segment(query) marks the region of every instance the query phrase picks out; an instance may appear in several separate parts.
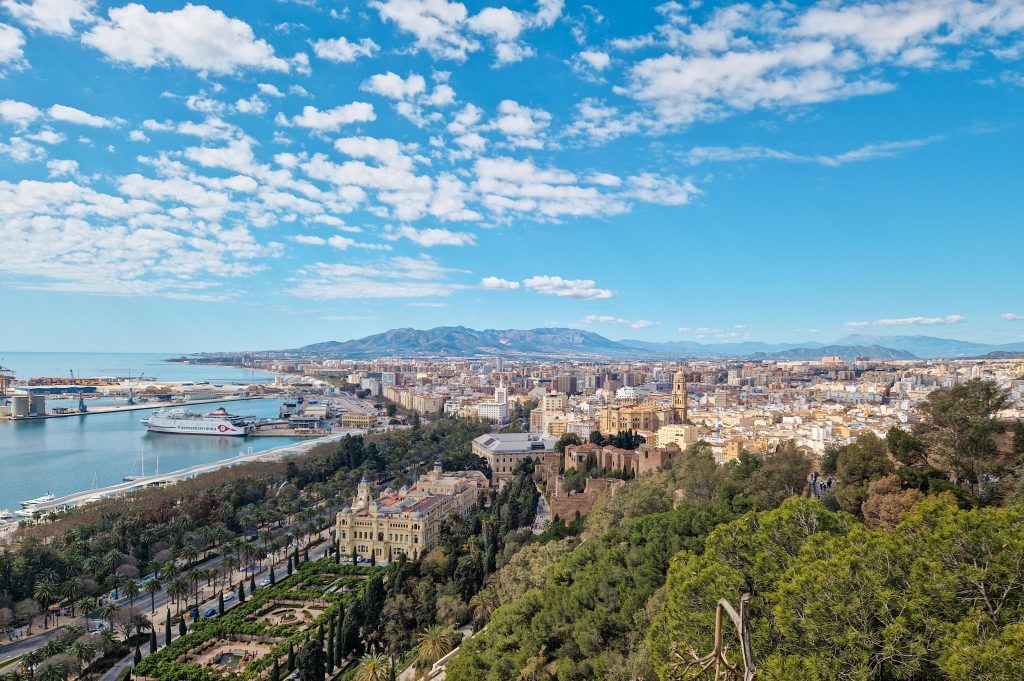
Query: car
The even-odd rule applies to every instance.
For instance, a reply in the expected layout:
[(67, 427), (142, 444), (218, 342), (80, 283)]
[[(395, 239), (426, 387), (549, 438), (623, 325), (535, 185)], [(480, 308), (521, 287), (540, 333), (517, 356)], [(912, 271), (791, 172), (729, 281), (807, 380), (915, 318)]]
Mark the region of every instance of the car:
[(236, 598), (236, 594), (232, 591), (229, 591), (224, 593), (224, 599), (226, 602), (232, 600)]
[(257, 583), (259, 587), (264, 587), (270, 585), (270, 581), (269, 578), (266, 578)]
[(217, 608), (210, 608), (203, 612), (203, 617), (208, 618), (217, 616), (219, 612)]

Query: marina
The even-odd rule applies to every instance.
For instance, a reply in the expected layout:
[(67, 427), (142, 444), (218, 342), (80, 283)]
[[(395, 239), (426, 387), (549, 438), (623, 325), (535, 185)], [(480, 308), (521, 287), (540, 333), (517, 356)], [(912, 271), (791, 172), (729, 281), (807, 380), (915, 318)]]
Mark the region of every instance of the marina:
[[(137, 467), (140, 453), (144, 448), (147, 461), (159, 460), (161, 471), (174, 471), (230, 458), (251, 448), (255, 453), (307, 441), (306, 438), (200, 437), (148, 432), (139, 421), (155, 411), (153, 407), (94, 414), (88, 418), (29, 419), (17, 421), (0, 421), (0, 467), (4, 472), (4, 480), (0, 487), (0, 509), (19, 509), (22, 501), (50, 493), (59, 497), (94, 487), (100, 489), (119, 483)], [(207, 404), (203, 411), (232, 406), (234, 411), (260, 419), (269, 419), (278, 416), (281, 399), (256, 399), (242, 402)]]

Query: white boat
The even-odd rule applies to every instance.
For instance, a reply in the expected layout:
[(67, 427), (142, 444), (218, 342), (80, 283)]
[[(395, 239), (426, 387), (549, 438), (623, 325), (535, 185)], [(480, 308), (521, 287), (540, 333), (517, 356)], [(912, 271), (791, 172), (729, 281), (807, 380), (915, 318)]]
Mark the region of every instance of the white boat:
[(22, 518), (35, 518), (43, 512), (32, 506), (29, 507), (25, 508), (15, 511), (15, 515)]
[(9, 522), (14, 520), (14, 515), (7, 509), (0, 509), (0, 522)]
[(223, 407), (206, 414), (193, 413), (183, 409), (159, 409), (147, 419), (140, 420), (150, 432), (181, 434), (224, 436), (244, 436), (250, 434), (255, 428), (254, 419), (230, 414)]
[(25, 508), (33, 507), (38, 505), (47, 503), (53, 501), (56, 497), (53, 495), (48, 493), (49, 494), (33, 499), (21, 502), (21, 505)]

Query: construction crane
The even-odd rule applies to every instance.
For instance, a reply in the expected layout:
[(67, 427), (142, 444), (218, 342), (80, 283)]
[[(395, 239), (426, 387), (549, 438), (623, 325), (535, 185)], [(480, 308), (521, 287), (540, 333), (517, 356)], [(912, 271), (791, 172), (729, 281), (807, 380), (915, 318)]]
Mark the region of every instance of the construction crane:
[[(83, 395), (80, 391), (76, 391), (78, 395), (78, 413), (87, 413), (87, 408), (85, 404)], [(77, 387), (74, 375), (73, 370), (69, 370), (70, 375), (71, 387)]]
[(13, 381), (15, 372), (12, 370), (2, 366), (0, 366), (0, 396), (6, 396), (10, 383)]

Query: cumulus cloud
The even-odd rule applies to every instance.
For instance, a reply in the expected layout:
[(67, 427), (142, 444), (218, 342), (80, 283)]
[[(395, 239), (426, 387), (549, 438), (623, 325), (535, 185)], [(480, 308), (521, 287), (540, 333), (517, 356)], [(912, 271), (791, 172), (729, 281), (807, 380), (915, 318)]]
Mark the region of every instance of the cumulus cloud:
[(1002, 314), (1001, 318), (1008, 321), (1020, 321), (1024, 320), (1024, 314), (1021, 314), (1008, 312)]
[(289, 62), (277, 56), (272, 46), (263, 39), (257, 39), (249, 24), (203, 5), (187, 5), (181, 9), (167, 12), (152, 12), (142, 5), (133, 3), (122, 7), (109, 9), (108, 20), (99, 23), (82, 36), (83, 43), (100, 51), (110, 60), (143, 67), (178, 65), (197, 70), (224, 74), (246, 68), (277, 71), (289, 71)]
[(115, 126), (117, 121), (88, 113), (79, 109), (59, 104), (55, 104), (49, 108), (48, 113), (49, 117), (54, 120), (92, 127), (106, 128)]
[(433, 228), (416, 229), (410, 226), (403, 226), (393, 232), (393, 238), (405, 238), (425, 248), (437, 246), (458, 246), (477, 245), (473, 234), (466, 232), (456, 232), (445, 229)]
[(361, 57), (371, 57), (379, 50), (379, 45), (371, 39), (365, 38), (357, 42), (352, 42), (343, 36), (333, 39), (322, 39), (311, 43), (316, 57), (337, 63), (350, 63)]
[(638, 320), (632, 320), (606, 315), (588, 315), (579, 321), (582, 324), (607, 324), (628, 326), (634, 329), (642, 329), (660, 325), (660, 322), (656, 322), (642, 319)]
[(605, 299), (613, 297), (613, 292), (608, 289), (598, 288), (595, 281), (587, 279), (571, 280), (557, 276), (540, 275), (529, 278), (524, 281), (525, 288), (544, 294), (582, 299)]
[(551, 114), (542, 109), (524, 106), (513, 100), (505, 99), (499, 105), (498, 110), (499, 114), (490, 127), (495, 130), (500, 131), (506, 138), (511, 146), (532, 149), (540, 149), (544, 147), (544, 135), (551, 122)]
[(610, 55), (606, 52), (595, 50), (584, 50), (577, 54), (575, 60), (575, 65), (581, 69), (590, 69), (597, 72), (605, 70), (610, 64)]
[(374, 121), (376, 117), (372, 104), (361, 102), (354, 102), (325, 110), (321, 110), (313, 106), (308, 105), (303, 108), (302, 113), (294, 116), (290, 120), (282, 114), (278, 114), (277, 124), (297, 126), (322, 132), (336, 132), (344, 125), (360, 122)]
[(21, 62), (24, 56), (23, 47), (25, 41), (24, 36), (21, 31), (14, 27), (0, 22), (0, 65)]
[(375, 74), (368, 79), (360, 86), (362, 90), (375, 93), (391, 99), (400, 100), (414, 97), (424, 92), (426, 88), (426, 82), (422, 75), (416, 74), (410, 74), (407, 78), (403, 78), (399, 75), (389, 71), (384, 74)]
[(24, 129), (31, 123), (40, 117), (43, 113), (37, 108), (29, 104), (15, 100), (8, 99), (0, 101), (0, 118), (20, 129)]
[(520, 283), (517, 281), (513, 281), (493, 276), (489, 276), (481, 279), (480, 284), (482, 288), (494, 290), (516, 290), (520, 288)]
[(32, 0), (28, 2), (18, 2), (14, 0), (1, 0), (0, 5), (16, 19), (27, 27), (46, 33), (69, 36), (74, 33), (74, 23), (93, 23), (96, 19), (92, 12), (96, 2), (92, 0)]

